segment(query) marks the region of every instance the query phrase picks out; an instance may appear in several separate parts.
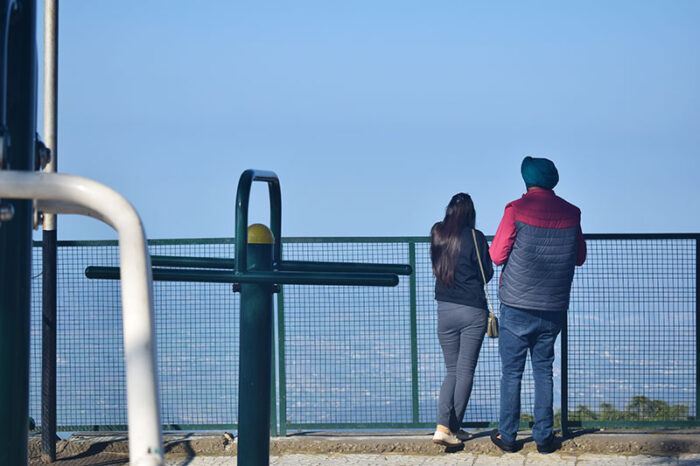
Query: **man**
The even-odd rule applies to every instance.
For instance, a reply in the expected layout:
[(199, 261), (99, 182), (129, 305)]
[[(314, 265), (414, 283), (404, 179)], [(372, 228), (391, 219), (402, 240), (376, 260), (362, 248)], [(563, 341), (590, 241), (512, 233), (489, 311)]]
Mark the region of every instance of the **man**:
[(489, 251), (493, 262), (498, 265), (504, 264), (499, 287), (500, 311), (499, 350), (502, 366), (499, 428), (491, 432), (491, 441), (504, 451), (513, 452), (518, 450), (516, 438), (520, 420), (520, 395), (521, 381), (528, 350), (530, 352), (535, 383), (535, 398), (533, 436), (539, 453), (551, 453), (556, 449), (553, 427), (553, 390), (552, 369), (554, 358), (554, 343), (564, 323), (564, 312), (568, 309), (571, 285), (575, 266), (584, 264), (586, 256), (586, 246), (580, 225), (580, 209), (554, 194), (553, 189), (560, 179), (554, 163), (544, 158), (525, 157), (520, 167), (528, 191), (519, 199), (508, 204)]

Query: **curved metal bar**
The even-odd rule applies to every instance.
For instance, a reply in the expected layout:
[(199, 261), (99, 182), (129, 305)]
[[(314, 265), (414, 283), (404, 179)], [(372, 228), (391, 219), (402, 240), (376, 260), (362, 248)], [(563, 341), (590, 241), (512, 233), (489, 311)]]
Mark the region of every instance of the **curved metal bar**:
[(235, 235), (235, 271), (244, 273), (247, 269), (247, 243), (248, 211), (251, 185), (255, 181), (263, 181), (268, 183), (270, 202), (270, 229), (275, 239), (273, 251), (273, 262), (278, 263), (281, 258), (281, 194), (279, 180), (276, 174), (271, 171), (248, 169), (242, 173), (238, 184), (236, 202)]
[(105, 217), (102, 213), (93, 210), (82, 205), (71, 202), (57, 200), (37, 199), (37, 210), (46, 213), (56, 213), (86, 216), (94, 218), (110, 226), (116, 230), (110, 219)]
[(118, 232), (120, 252), (122, 305), (124, 346), (126, 364), (129, 446), (131, 465), (163, 465), (163, 454), (154, 341), (152, 285), (150, 259), (147, 248), (142, 223), (134, 207), (114, 190), (89, 179), (64, 174), (11, 171), (0, 171), (0, 198), (43, 199), (42, 207), (53, 213), (77, 213), (90, 215), (101, 219), (113, 227)]
[[(302, 272), (254, 272), (250, 271), (243, 273), (227, 272), (216, 270), (164, 269), (153, 268), (152, 272), (153, 280), (158, 281), (189, 282), (234, 283), (279, 284), (314, 285), (359, 286), (396, 286), (399, 282), (398, 276), (394, 274), (377, 274)], [(120, 273), (119, 267), (109, 267), (91, 266), (86, 268), (85, 273), (86, 277), (92, 279), (119, 279)]]

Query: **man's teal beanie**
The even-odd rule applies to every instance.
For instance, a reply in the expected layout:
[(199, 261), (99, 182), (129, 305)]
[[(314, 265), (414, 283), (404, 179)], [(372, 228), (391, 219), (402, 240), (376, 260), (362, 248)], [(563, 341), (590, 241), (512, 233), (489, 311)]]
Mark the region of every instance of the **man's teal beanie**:
[(559, 179), (558, 172), (554, 164), (551, 160), (544, 158), (535, 158), (528, 156), (523, 159), (521, 167), (521, 172), (527, 188), (534, 187), (539, 187), (552, 190), (555, 187)]

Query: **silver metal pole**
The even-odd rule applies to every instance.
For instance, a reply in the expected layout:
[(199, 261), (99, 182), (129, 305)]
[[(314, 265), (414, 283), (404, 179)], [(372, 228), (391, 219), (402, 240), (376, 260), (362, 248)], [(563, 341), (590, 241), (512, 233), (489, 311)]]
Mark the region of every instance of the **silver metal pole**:
[[(50, 161), (43, 171), (47, 172), (57, 172), (57, 106), (58, 74), (57, 66), (58, 62), (58, 0), (45, 0), (44, 19), (44, 78), (43, 139), (45, 144), (51, 151), (52, 155)], [(56, 219), (54, 214), (46, 214), (44, 217), (43, 230), (56, 230)]]

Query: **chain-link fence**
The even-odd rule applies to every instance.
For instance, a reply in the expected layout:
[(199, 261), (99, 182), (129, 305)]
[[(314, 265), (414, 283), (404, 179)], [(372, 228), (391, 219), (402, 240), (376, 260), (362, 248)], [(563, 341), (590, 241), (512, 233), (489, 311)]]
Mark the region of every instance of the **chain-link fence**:
[[(411, 264), (415, 271), (395, 288), (286, 285), (277, 296), (274, 426), (281, 431), (306, 429), (415, 428), (434, 425), (444, 366), (436, 333), (437, 319), (427, 238), (290, 238), (283, 241), (283, 259)], [(696, 425), (697, 389), (697, 235), (588, 235), (588, 262), (576, 271), (568, 320), (568, 345), (561, 351), (558, 342), (555, 366), (555, 403), (570, 426)], [(85, 279), (86, 266), (118, 266), (117, 242), (58, 242), (57, 422), (60, 430), (121, 430), (127, 424), (119, 281)], [(162, 420), (166, 428), (192, 430), (236, 428), (238, 388), (238, 297), (227, 284), (154, 282), (157, 349)], [(498, 420), (500, 367), (497, 340), (485, 339), (464, 424), (474, 426), (494, 425)], [(150, 253), (161, 255), (233, 258), (234, 244), (232, 239), (149, 241)], [(32, 281), (32, 318), (30, 415), (40, 423), (41, 337), (41, 277), (37, 274)], [(522, 422), (531, 422), (534, 390), (529, 362), (523, 379)], [(41, 271), (41, 248), (35, 245), (33, 270)], [(498, 267), (489, 288), (493, 297), (497, 296)]]

